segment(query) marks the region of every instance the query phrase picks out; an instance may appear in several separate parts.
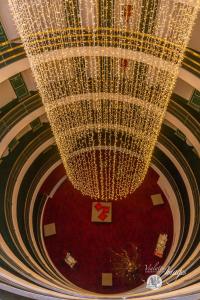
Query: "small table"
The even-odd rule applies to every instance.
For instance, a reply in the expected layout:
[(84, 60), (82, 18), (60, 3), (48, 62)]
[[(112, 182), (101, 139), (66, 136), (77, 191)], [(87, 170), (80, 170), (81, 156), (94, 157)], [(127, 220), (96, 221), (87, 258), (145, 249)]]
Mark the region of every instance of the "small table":
[(56, 234), (56, 230), (55, 223), (52, 223), (44, 225), (44, 236), (47, 237), (51, 236)]
[(151, 195), (152, 202), (154, 206), (160, 205), (164, 204), (164, 202), (161, 194), (154, 194), (156, 195)]
[(112, 286), (113, 282), (112, 273), (102, 273), (102, 286)]

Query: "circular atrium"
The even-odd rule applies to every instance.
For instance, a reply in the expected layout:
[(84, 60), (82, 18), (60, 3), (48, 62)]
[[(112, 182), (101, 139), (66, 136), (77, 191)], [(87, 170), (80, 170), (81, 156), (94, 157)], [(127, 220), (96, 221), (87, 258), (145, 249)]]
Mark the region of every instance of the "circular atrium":
[(78, 0), (0, 0), (0, 253), (0, 300), (36, 299), (135, 300), (200, 300), (200, 85), (200, 0)]

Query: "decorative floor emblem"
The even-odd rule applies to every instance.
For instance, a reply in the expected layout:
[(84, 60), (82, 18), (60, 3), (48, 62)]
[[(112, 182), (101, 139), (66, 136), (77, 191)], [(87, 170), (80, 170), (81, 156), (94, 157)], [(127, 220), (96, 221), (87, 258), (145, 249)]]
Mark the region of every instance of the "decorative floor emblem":
[(104, 206), (100, 203), (97, 203), (95, 206), (96, 210), (101, 213), (98, 215), (98, 218), (103, 221), (107, 218), (110, 210), (110, 207), (106, 206)]
[(103, 222), (107, 223), (112, 221), (112, 203), (110, 202), (104, 203), (106, 202), (93, 202), (92, 205), (92, 222)]

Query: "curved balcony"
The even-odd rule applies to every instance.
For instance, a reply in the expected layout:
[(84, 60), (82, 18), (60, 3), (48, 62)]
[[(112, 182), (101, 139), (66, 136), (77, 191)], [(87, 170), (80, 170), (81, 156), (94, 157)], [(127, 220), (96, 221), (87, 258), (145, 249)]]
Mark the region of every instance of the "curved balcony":
[[(22, 195), (25, 200), (27, 194), (30, 181), (30, 178), (35, 178), (35, 174), (37, 174), (38, 170), (44, 169), (44, 166), (41, 165), (42, 160), (44, 163), (45, 159), (44, 161), (45, 156), (43, 154), (42, 157), (38, 161), (33, 164), (36, 165), (32, 168), (31, 166), (31, 171), (35, 170), (36, 173), (31, 172), (27, 173), (26, 180), (23, 185), (23, 190), (22, 188), (21, 193), (20, 200)], [(18, 207), (18, 215), (24, 215), (24, 213), (23, 208), (25, 207), (22, 202)], [(159, 158), (160, 163), (164, 163), (164, 164), (168, 169), (168, 164), (165, 159), (162, 161), (161, 162)], [(28, 246), (30, 242), (30, 239), (29, 241), (27, 240), (25, 244), (26, 244), (27, 248), (29, 248)], [(22, 229), (24, 225), (22, 223), (20, 226), (20, 218), (18, 219), (20, 227), (22, 226)], [(22, 232), (24, 238), (24, 234), (26, 234), (26, 233), (23, 228)], [(53, 154), (55, 151), (55, 147), (50, 157), (54, 156)], [(177, 178), (177, 172), (175, 175), (173, 171), (173, 177), (176, 176)], [(10, 171), (13, 175), (13, 170), (11, 170)], [(37, 220), (34, 221), (36, 221), (36, 225), (34, 226), (37, 226)], [(36, 253), (35, 253), (34, 257), (38, 254)], [(52, 159), (49, 160), (52, 162)], [(48, 151), (48, 155), (50, 154)], [(57, 158), (58, 160), (58, 155)], [(187, 214), (187, 209), (186, 212)], [(41, 139), (40, 140), (41, 142)], [(26, 155), (25, 156), (26, 158)], [(39, 165), (38, 163), (39, 162)], [(41, 176), (41, 173), (40, 174)]]
[[(14, 262), (4, 250), (2, 252), (2, 267), (9, 272), (29, 283), (36, 284), (51, 290), (51, 286), (45, 283), (46, 278), (50, 283), (50, 277), (53, 283), (60, 281), (56, 289), (63, 288), (64, 280), (54, 269), (46, 256), (41, 239), (40, 220), (45, 199), (38, 195), (34, 206), (32, 223), (36, 243), (39, 250), (40, 254), (36, 251), (29, 233), (29, 210), (34, 190), (40, 179), (47, 171), (52, 164), (59, 160), (59, 156), (55, 146), (46, 150), (48, 151), (40, 154), (27, 171), (21, 184), (17, 201), (17, 222), (22, 239), (26, 249), (26, 252), (17, 238), (12, 219), (11, 204), (12, 194), (17, 178), (18, 172), (34, 150), (52, 136), (49, 125), (45, 124), (41, 129), (35, 132), (26, 133), (20, 140), (16, 148), (6, 157), (5, 157), (0, 165), (0, 171), (5, 175), (1, 183), (0, 194), (5, 195), (4, 200), (1, 204), (2, 208), (0, 211), (0, 223), (3, 237), (10, 249), (19, 260), (27, 267), (42, 278), (39, 280), (24, 269)], [(194, 254), (198, 243), (198, 238), (200, 229), (199, 224), (199, 207), (198, 203), (199, 195), (200, 175), (198, 165), (199, 158), (193, 150), (193, 147), (189, 146), (177, 136), (174, 130), (167, 126), (163, 125), (159, 141), (165, 148), (169, 150), (176, 159), (182, 166), (185, 173), (188, 178), (190, 186), (193, 192), (194, 208), (197, 219), (195, 220), (191, 236), (187, 239), (188, 234), (191, 221), (190, 210), (190, 201), (184, 181), (179, 172), (174, 164), (160, 148), (156, 147), (152, 161), (155, 166), (163, 173), (168, 180), (177, 198), (180, 211), (182, 228), (174, 254), (170, 261), (170, 265), (174, 263), (175, 268), (181, 268), (183, 265), (187, 267), (187, 273), (194, 271), (198, 266), (199, 260), (198, 256)], [(18, 101), (14, 101), (5, 109), (0, 113), (0, 140), (21, 120), (29, 114), (42, 107), (42, 102), (39, 94), (34, 94), (28, 98)], [(168, 107), (168, 111), (179, 120), (191, 131), (198, 141), (200, 141), (200, 123), (199, 114), (193, 109), (180, 97), (174, 94)], [(22, 45), (19, 40), (10, 42), (6, 42), (4, 51), (1, 52), (0, 63), (1, 68), (26, 56)], [(185, 57), (181, 66), (200, 78), (200, 53), (187, 49), (185, 53)], [(175, 278), (163, 274), (163, 281), (174, 282)], [(187, 247), (180, 257), (180, 251), (186, 243)], [(28, 252), (35, 263), (35, 267), (27, 254)], [(192, 278), (189, 284), (194, 284), (196, 279)], [(183, 287), (184, 285), (179, 286), (175, 283), (176, 288)], [(21, 157), (15, 163), (16, 156)], [(190, 256), (195, 256), (190, 263)], [(9, 235), (7, 226), (9, 222)], [(70, 289), (67, 284), (65, 288)], [(23, 214), (24, 218), (20, 218)]]
[[(43, 159), (39, 159), (39, 165), (37, 161), (34, 168), (33, 166), (32, 172), (27, 173), (26, 179), (23, 183), (23, 187), (20, 193), (20, 202), (18, 206), (18, 216), (24, 215), (24, 208), (27, 204), (27, 202), (25, 206), (23, 201), (27, 201), (26, 197), (28, 190), (29, 185), (33, 178), (37, 175), (38, 171), (47, 168), (40, 163), (44, 161)], [(165, 128), (164, 133), (162, 129), (165, 139), (170, 137), (170, 145), (164, 141), (162, 142), (165, 146), (169, 146), (169, 147), (172, 152), (176, 152), (176, 157), (180, 157), (175, 149), (174, 151), (173, 145), (182, 150), (183, 144), (178, 139), (176, 135), (172, 136), (172, 130), (168, 128)], [(163, 167), (171, 173), (171, 177), (176, 179), (177, 183), (180, 182), (180, 176), (177, 172), (175, 167), (170, 167), (169, 159), (167, 159), (166, 155), (155, 154), (154, 159), (164, 166)], [(13, 166), (19, 168), (23, 165), (25, 159), (30, 155), (28, 151), (23, 153), (24, 146), (28, 143), (27, 137), (23, 137), (23, 143), (21, 143), (16, 147), (16, 151), (22, 154), (23, 161), (19, 160), (19, 164), (18, 167), (15, 163), (15, 157), (14, 152), (9, 155), (9, 159), (6, 160), (10, 162), (12, 161)], [(184, 152), (183, 150), (183, 155), (186, 159), (192, 170), (195, 175), (196, 180), (198, 180), (198, 171), (196, 167), (192, 163), (196, 164), (197, 158), (194, 152), (188, 152), (189, 148), (185, 145)], [(18, 222), (24, 241), (25, 245), (36, 259), (37, 262), (37, 253), (33, 253), (29, 246), (31, 242), (28, 236), (26, 236), (26, 230), (23, 228), (27, 228), (27, 224), (23, 224), (19, 216)], [(187, 194), (185, 188), (182, 189), (180, 184), (178, 184), (178, 189), (182, 199), (184, 199), (184, 214), (186, 217), (186, 221), (185, 219), (186, 224), (190, 224), (190, 220), (188, 214), (188, 207), (185, 196)], [(21, 252), (18, 252), (17, 248), (15, 242), (13, 245), (13, 238), (11, 241), (7, 241), (11, 248), (11, 249), (15, 248), (18, 254), (16, 255), (24, 260), (21, 260), (30, 267), (29, 261), (25, 254), (21, 256)], [(12, 167), (10, 168), (3, 163), (0, 167), (4, 167), (4, 172), (6, 171), (12, 174), (13, 183), (15, 184), (14, 176), (15, 172)], [(37, 146), (44, 141), (42, 140), (38, 130), (38, 132), (34, 133), (35, 138)], [(190, 246), (190, 251), (194, 250), (197, 241), (196, 237)], [(188, 119), (188, 127), (192, 127), (190, 123), (194, 124), (194, 119)], [(7, 218), (9, 221), (10, 209), (7, 205), (7, 215), (6, 220)], [(35, 220), (36, 224), (34, 225), (35, 231), (39, 232), (39, 229), (37, 227), (38, 223), (36, 219)], [(29, 141), (32, 141), (33, 137), (31, 132), (29, 135)], [(179, 116), (184, 116), (184, 109)], [(184, 257), (184, 261), (180, 261), (179, 264), (185, 261), (188, 257)], [(36, 148), (31, 146), (32, 147), (28, 149), (31, 151)], [(5, 176), (5, 184), (7, 184), (7, 176)], [(11, 234), (14, 234), (15, 230), (13, 227)], [(56, 156), (55, 148), (54, 147), (52, 154), (52, 156), (54, 152)], [(184, 230), (183, 235), (187, 234), (187, 230)], [(25, 275), (26, 281), (28, 275), (24, 273), (23, 278)], [(0, 219), (2, 223), (5, 216)], [(9, 194), (12, 193), (12, 187), (9, 192)], [(174, 108), (174, 112), (178, 109), (176, 108), (178, 107)], [(18, 270), (19, 274), (18, 275), (23, 271)], [(40, 212), (36, 211), (35, 215)], [(182, 237), (182, 238), (183, 241), (186, 238)], [(16, 273), (16, 267), (14, 266), (15, 271)], [(197, 224), (195, 227), (197, 231)], [(179, 109), (181, 111), (181, 105)], [(9, 112), (12, 114), (12, 110)], [(9, 184), (9, 188), (12, 185)], [(198, 126), (199, 128), (199, 124), (197, 122)], [(47, 135), (45, 133), (44, 137)], [(32, 196), (29, 194), (30, 198)], [(188, 227), (186, 225), (185, 229)], [(19, 243), (16, 241), (17, 245)], [(9, 267), (7, 269), (9, 272)], [(11, 268), (12, 272), (14, 270)], [(8, 260), (8, 257), (5, 259)], [(1, 211), (3, 212), (3, 208)], [(172, 166), (174, 165), (171, 163)], [(25, 112), (28, 113), (28, 111)], [(10, 158), (13, 157), (13, 159)]]
[(0, 50), (1, 48), (0, 55), (0, 68), (2, 68), (12, 63), (25, 57), (26, 57), (26, 53), (25, 52), (22, 44), (20, 38), (17, 38), (13, 40), (0, 43)]
[[(0, 51), (0, 68), (2, 68), (12, 63), (25, 57), (26, 57), (26, 54), (21, 41), (20, 38), (18, 38), (13, 40), (0, 43), (0, 50), (2, 46), (5, 50)], [(189, 48), (187, 48), (185, 52), (183, 61), (182, 62), (182, 67), (198, 77), (200, 77), (200, 54), (199, 52)]]

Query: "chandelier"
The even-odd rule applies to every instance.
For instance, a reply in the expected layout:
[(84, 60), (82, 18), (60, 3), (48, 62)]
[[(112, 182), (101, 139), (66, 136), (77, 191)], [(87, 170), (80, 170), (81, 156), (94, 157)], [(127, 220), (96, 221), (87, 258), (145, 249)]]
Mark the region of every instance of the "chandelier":
[(67, 175), (74, 186), (84, 194), (102, 200), (117, 200), (134, 191), (142, 182), (148, 169), (152, 154), (179, 69), (180, 65), (199, 6), (200, 0), (67, 0), (8, 0), (23, 43), (57, 143)]

